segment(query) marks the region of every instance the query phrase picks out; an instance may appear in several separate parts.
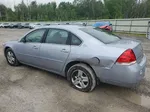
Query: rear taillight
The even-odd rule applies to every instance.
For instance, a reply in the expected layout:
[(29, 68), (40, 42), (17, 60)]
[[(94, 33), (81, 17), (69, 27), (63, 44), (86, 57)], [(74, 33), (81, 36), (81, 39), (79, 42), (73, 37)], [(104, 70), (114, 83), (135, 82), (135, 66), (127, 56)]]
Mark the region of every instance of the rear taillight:
[(134, 53), (132, 49), (129, 49), (127, 50), (121, 54), (121, 55), (117, 60), (116, 62), (120, 64), (131, 64), (136, 62), (136, 58)]

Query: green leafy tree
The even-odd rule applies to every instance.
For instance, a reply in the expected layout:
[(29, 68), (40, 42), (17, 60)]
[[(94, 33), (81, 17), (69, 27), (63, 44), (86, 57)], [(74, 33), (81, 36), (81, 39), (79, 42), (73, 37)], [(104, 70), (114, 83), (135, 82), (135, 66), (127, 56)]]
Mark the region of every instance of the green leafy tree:
[(35, 1), (33, 1), (29, 4), (25, 4), (23, 0), (22, 1), (22, 2), (14, 7), (14, 11), (11, 9), (1, 4), (0, 5), (0, 20), (3, 21), (51, 21), (60, 21), (77, 20), (96, 19), (104, 19), (108, 18), (112, 19), (123, 18), (141, 18), (150, 17), (150, 0), (76, 0), (72, 3), (68, 2), (61, 2), (57, 7), (56, 2), (51, 2), (43, 4), (39, 4)]
[(0, 4), (0, 20), (4, 21), (5, 20), (7, 19), (6, 14), (7, 16), (7, 9), (4, 5)]

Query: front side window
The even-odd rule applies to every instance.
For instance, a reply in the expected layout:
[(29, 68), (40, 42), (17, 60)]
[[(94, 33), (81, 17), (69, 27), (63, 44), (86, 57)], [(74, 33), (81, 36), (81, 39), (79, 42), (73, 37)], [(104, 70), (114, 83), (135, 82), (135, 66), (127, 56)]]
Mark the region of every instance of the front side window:
[(63, 45), (67, 44), (67, 42), (69, 34), (67, 31), (59, 29), (50, 29), (47, 35), (45, 42), (46, 43), (60, 44), (65, 44)]
[(44, 34), (46, 30), (47, 29), (39, 29), (41, 30), (37, 30), (32, 32), (26, 36), (26, 40), (24, 41), (28, 42), (35, 43), (40, 43)]

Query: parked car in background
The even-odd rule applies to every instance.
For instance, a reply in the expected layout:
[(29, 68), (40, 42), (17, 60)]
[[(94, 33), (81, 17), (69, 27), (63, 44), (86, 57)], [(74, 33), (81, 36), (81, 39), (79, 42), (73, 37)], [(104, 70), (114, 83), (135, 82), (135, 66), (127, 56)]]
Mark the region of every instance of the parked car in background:
[(22, 29), (24, 24), (22, 23), (18, 23), (18, 29)]
[(95, 88), (98, 81), (115, 85), (127, 87), (132, 87), (138, 84), (143, 78), (145, 74), (146, 64), (146, 58), (143, 52), (142, 46), (140, 42), (135, 40), (128, 39), (124, 39), (110, 33), (104, 31), (98, 28), (80, 26), (70, 25), (53, 25), (55, 26), (42, 27), (31, 31), (18, 41), (11, 41), (3, 44), (4, 48), (4, 54), (8, 63), (12, 66), (17, 66), (21, 63), (36, 67), (59, 74), (66, 77), (70, 82), (71, 85), (78, 90), (86, 92), (91, 91)]
[(22, 23), (21, 26), (22, 24), (22, 28), (30, 28), (30, 23)]
[(109, 22), (96, 22), (93, 26), (93, 27), (98, 28), (109, 31), (110, 31), (114, 30), (112, 28), (112, 24)]
[(30, 29), (32, 29), (37, 28), (42, 26), (41, 23), (32, 23), (34, 24), (30, 24)]
[(81, 22), (75, 22), (73, 23), (69, 23), (72, 25), (76, 25), (87, 26), (87, 23)]
[(52, 24), (48, 23), (44, 23), (44, 24), (41, 25), (43, 26), (50, 26)]
[(11, 23), (10, 28), (19, 28), (21, 24), (22, 23)]
[(29, 23), (12, 23), (10, 26), (10, 28), (16, 28), (20, 29), (25, 28), (29, 28)]
[(3, 28), (4, 27), (4, 23), (1, 23), (0, 26), (0, 28)]
[(1, 23), (0, 28), (4, 28), (4, 26), (8, 23)]
[(9, 28), (13, 28), (15, 23), (11, 23), (9, 27)]
[(51, 23), (51, 25), (60, 25), (60, 23)]
[(0, 28), (2, 28), (3, 23), (0, 23)]
[(3, 26), (3, 28), (9, 28), (10, 24), (11, 23), (4, 23)]

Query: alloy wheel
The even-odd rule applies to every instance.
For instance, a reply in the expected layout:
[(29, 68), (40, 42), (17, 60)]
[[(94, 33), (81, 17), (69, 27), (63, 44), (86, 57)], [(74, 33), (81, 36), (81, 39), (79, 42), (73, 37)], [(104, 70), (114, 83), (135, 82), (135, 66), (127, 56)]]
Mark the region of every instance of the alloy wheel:
[(12, 51), (8, 51), (7, 54), (7, 59), (10, 64), (14, 64), (15, 62), (15, 57)]
[(82, 70), (76, 70), (72, 73), (72, 77), (71, 80), (75, 87), (80, 88), (78, 89), (83, 89), (87, 87), (89, 84), (89, 79), (87, 75), (86, 76), (86, 72), (85, 74)]

